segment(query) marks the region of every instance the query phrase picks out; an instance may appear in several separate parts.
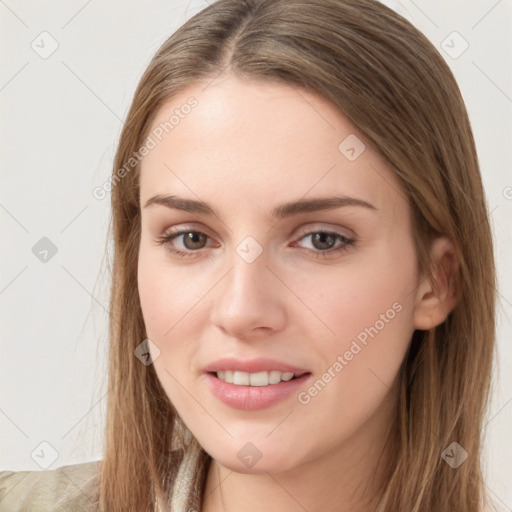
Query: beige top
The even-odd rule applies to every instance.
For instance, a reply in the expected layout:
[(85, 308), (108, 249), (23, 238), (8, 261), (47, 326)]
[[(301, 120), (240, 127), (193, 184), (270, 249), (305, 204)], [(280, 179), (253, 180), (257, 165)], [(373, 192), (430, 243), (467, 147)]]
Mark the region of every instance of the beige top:
[(36, 471), (0, 471), (0, 512), (26, 512), (30, 511), (45, 512), (96, 512), (98, 508), (98, 495), (97, 497), (99, 467), (100, 461), (89, 462), (63, 466), (54, 470)]
[[(0, 471), (0, 512), (99, 512), (99, 484), (101, 460), (63, 466), (55, 469), (42, 471)], [(189, 512), (193, 510), (200, 510), (201, 498), (211, 457), (198, 445), (185, 452), (176, 450), (172, 452), (168, 477), (172, 490), (169, 499), (172, 512)]]

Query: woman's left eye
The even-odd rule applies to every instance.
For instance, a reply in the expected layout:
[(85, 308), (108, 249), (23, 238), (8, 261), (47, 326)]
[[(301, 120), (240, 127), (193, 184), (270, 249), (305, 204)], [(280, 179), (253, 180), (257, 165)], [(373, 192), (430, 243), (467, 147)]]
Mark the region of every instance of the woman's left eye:
[[(163, 245), (172, 253), (180, 257), (190, 257), (204, 248), (204, 244), (210, 237), (203, 232), (192, 230), (184, 230), (174, 233), (164, 234), (158, 237), (156, 241), (157, 245)], [(317, 256), (328, 257), (334, 253), (347, 250), (348, 247), (355, 244), (355, 239), (336, 232), (319, 230), (309, 232), (303, 235), (299, 240), (302, 240), (311, 237), (311, 244), (314, 249), (306, 249), (309, 253), (313, 253)], [(175, 248), (174, 241), (181, 238), (182, 248)], [(337, 246), (335, 245), (337, 240), (341, 243)]]
[[(334, 253), (347, 250), (347, 248), (355, 243), (355, 239), (346, 236), (336, 232), (326, 231), (314, 231), (306, 234), (300, 238), (300, 240), (311, 237), (311, 244), (315, 250), (312, 251), (308, 249), (309, 252), (313, 252), (318, 256), (328, 257)], [(337, 246), (335, 244), (337, 240), (341, 243)]]

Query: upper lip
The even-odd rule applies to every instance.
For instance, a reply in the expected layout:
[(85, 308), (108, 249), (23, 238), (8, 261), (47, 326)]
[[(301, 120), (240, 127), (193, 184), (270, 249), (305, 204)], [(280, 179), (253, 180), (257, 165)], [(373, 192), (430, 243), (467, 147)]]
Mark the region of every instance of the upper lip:
[(207, 365), (204, 369), (205, 372), (213, 372), (229, 370), (253, 373), (264, 371), (280, 371), (281, 373), (290, 372), (296, 375), (301, 375), (309, 372), (308, 370), (301, 368), (270, 358), (259, 358), (247, 360), (244, 360), (232, 358), (223, 358)]

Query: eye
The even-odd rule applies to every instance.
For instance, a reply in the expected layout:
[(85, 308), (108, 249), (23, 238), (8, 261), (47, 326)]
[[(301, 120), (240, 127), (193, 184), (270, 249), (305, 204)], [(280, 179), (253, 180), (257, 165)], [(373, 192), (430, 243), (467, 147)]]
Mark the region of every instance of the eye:
[[(174, 233), (165, 233), (156, 239), (157, 245), (163, 245), (170, 252), (180, 257), (192, 257), (197, 253), (204, 249), (207, 241), (210, 237), (206, 234), (202, 232), (194, 230), (182, 230)], [(311, 231), (303, 235), (299, 240), (301, 240), (311, 237), (311, 241), (312, 249), (306, 247), (306, 251), (313, 254), (318, 257), (329, 257), (338, 254), (342, 251), (346, 251), (348, 247), (355, 244), (355, 239), (333, 231), (318, 230), (316, 231)], [(175, 246), (177, 240), (181, 240), (181, 248)], [(335, 246), (337, 240), (339, 245)]]
[[(157, 238), (157, 244), (165, 246), (170, 252), (181, 257), (187, 257), (192, 255), (189, 253), (197, 252), (204, 248), (204, 243), (209, 237), (203, 232), (192, 230), (183, 230), (178, 232), (169, 234), (164, 234)], [(177, 249), (172, 247), (174, 240), (180, 239), (180, 237), (185, 250)]]
[[(318, 257), (329, 257), (338, 254), (342, 251), (346, 251), (348, 247), (355, 244), (355, 238), (350, 238), (340, 233), (330, 231), (318, 230), (316, 231), (311, 231), (302, 236), (300, 239), (301, 240), (311, 237), (311, 244), (314, 249), (306, 249), (311, 253)], [(335, 246), (337, 239), (341, 243), (337, 246)]]

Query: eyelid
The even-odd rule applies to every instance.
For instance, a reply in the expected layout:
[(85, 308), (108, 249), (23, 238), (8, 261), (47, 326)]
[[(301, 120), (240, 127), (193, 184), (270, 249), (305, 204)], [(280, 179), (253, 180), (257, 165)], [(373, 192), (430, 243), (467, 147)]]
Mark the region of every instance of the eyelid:
[(355, 238), (356, 234), (353, 230), (345, 226), (335, 225), (328, 223), (323, 223), (317, 222), (312, 224), (310, 223), (301, 226), (297, 229), (298, 235), (293, 235), (295, 236), (309, 234), (313, 232), (323, 231), (336, 233), (347, 237), (348, 238)]
[(202, 225), (198, 226), (192, 224), (185, 223), (179, 224), (157, 231), (161, 231), (161, 236), (169, 236), (180, 233), (187, 232), (198, 232), (203, 233), (209, 237), (212, 238), (210, 230)]

